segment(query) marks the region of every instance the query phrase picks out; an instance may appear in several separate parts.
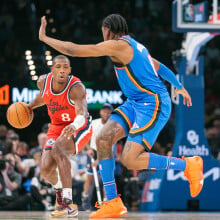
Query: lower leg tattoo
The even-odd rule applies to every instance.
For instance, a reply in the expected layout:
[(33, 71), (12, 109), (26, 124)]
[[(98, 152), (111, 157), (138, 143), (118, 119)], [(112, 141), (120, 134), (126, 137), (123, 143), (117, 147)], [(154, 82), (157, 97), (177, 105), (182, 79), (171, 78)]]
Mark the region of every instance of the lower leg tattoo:
[(112, 121), (111, 123), (107, 124), (106, 125), (104, 129), (99, 136), (98, 140), (97, 138), (98, 154), (98, 159), (101, 160), (112, 157), (113, 156), (112, 151), (112, 147), (115, 136), (120, 130), (120, 128), (117, 123), (117, 122)]

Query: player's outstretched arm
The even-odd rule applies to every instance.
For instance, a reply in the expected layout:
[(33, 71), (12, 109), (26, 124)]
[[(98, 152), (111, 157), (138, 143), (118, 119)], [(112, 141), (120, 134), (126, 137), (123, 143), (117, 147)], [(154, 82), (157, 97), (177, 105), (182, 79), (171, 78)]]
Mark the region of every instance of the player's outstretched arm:
[(175, 98), (178, 94), (181, 94), (183, 97), (183, 101), (184, 105), (191, 106), (192, 106), (192, 103), (191, 98), (188, 92), (187, 91), (179, 81), (176, 77), (174, 73), (168, 68), (164, 65), (155, 59), (153, 59), (153, 61), (155, 69), (160, 76), (171, 84), (175, 86), (176, 87), (174, 95)]
[(45, 103), (41, 94), (41, 93), (43, 90), (46, 77), (46, 75), (41, 75), (43, 76), (40, 76), (37, 82), (37, 85), (40, 91), (40, 92), (34, 100), (28, 104), (28, 107), (32, 109), (34, 109), (41, 106), (45, 105)]
[(67, 42), (55, 39), (47, 36), (46, 33), (46, 27), (47, 23), (44, 15), (41, 19), (41, 25), (39, 31), (39, 39), (61, 53), (69, 56), (78, 57), (89, 57), (110, 56), (117, 56), (117, 53), (122, 49), (120, 45), (124, 45), (120, 42), (115, 40), (111, 40), (99, 43), (100, 44), (81, 45), (70, 42)]

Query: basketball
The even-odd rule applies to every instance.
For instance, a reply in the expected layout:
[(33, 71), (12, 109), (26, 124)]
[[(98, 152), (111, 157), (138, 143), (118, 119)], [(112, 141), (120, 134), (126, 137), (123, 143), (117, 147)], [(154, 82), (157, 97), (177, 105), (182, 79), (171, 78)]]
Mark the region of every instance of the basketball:
[(17, 102), (15, 103), (10, 105), (7, 111), (7, 119), (10, 125), (14, 127), (15, 128), (21, 129), (27, 127), (32, 122), (33, 118), (33, 111), (29, 108), (28, 108), (26, 103), (22, 102)]

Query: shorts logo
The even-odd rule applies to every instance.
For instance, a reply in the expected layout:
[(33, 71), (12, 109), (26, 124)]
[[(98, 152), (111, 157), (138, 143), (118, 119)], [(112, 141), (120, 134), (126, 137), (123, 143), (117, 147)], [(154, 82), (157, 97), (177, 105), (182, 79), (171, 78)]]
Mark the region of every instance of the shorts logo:
[(56, 141), (52, 138), (50, 139), (46, 142), (46, 146), (50, 146), (54, 144), (55, 142)]
[(132, 127), (133, 128), (139, 128), (138, 124), (135, 122), (134, 123)]

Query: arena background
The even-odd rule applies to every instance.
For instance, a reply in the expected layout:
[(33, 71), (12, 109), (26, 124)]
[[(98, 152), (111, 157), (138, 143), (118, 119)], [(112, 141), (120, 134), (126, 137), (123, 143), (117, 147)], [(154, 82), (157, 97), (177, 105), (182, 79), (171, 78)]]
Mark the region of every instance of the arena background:
[[(48, 23), (47, 33), (50, 36), (67, 41), (71, 41), (82, 44), (102, 42), (101, 23), (103, 18), (107, 15), (113, 13), (120, 13), (126, 18), (129, 28), (129, 32), (133, 34), (137, 40), (144, 44), (149, 50), (152, 56), (165, 64), (176, 73), (177, 69), (175, 65), (176, 51), (181, 48), (181, 44), (186, 34), (174, 33), (171, 29), (171, 9), (172, 5), (170, 1), (158, 0), (108, 0), (102, 1), (94, 0), (88, 1), (66, 0), (67, 1), (59, 0), (55, 1), (49, 0), (42, 1), (32, 0), (2, 0), (0, 3), (0, 49), (1, 53), (0, 62), (0, 124), (6, 125), (8, 129), (13, 129), (8, 123), (6, 117), (6, 112), (9, 105), (18, 100), (27, 102), (31, 100), (36, 89), (36, 81), (39, 76), (49, 72), (50, 70), (48, 61), (58, 53), (38, 40), (38, 33), (41, 16), (46, 15)], [(89, 110), (94, 119), (98, 116), (99, 108), (105, 101), (112, 102), (113, 106), (117, 107), (124, 98), (120, 93), (111, 62), (109, 58), (103, 57), (101, 58), (71, 58), (72, 73), (81, 79), (90, 92), (93, 91), (89, 105)], [(204, 71), (205, 83), (205, 123), (206, 135), (211, 151), (212, 158), (220, 159), (220, 46), (220, 39), (218, 36), (211, 40), (201, 52), (205, 59), (205, 67)], [(21, 130), (14, 129), (16, 133), (20, 136), (20, 140), (27, 142), (30, 150), (37, 145), (37, 135), (42, 131), (42, 127), (49, 121), (47, 114), (46, 106), (34, 110), (34, 120), (30, 126)], [(158, 142), (154, 145), (155, 152), (166, 155), (171, 150), (174, 140), (175, 113), (173, 109), (172, 115), (167, 125), (160, 135)], [(108, 99), (102, 98), (103, 92), (108, 95)], [(171, 86), (165, 82), (169, 91)], [(32, 59), (27, 58), (28, 54), (32, 56)], [(27, 63), (33, 59), (33, 64)], [(5, 92), (10, 95), (5, 98)], [(115, 95), (115, 98), (109, 97)], [(195, 3), (200, 1), (192, 1)]]
[[(1, 1), (0, 32), (1, 49), (2, 53), (0, 61), (1, 78), (0, 83), (1, 87), (5, 85), (9, 84), (10, 88), (17, 87), (21, 93), (23, 88), (37, 89), (36, 84), (36, 80), (32, 80), (31, 71), (26, 59), (25, 51), (30, 49), (38, 77), (51, 71), (47, 63), (45, 53), (48, 49), (53, 57), (58, 53), (38, 40), (38, 30), (40, 23), (40, 16), (46, 15), (48, 22), (48, 35), (67, 41), (71, 41), (82, 44), (91, 43), (96, 43), (102, 41), (101, 26), (102, 19), (107, 15), (111, 13), (120, 13), (126, 17), (129, 28), (129, 32), (133, 34), (137, 40), (143, 43), (149, 50), (152, 56), (159, 60), (176, 72), (175, 68), (172, 62), (172, 52), (181, 48), (181, 44), (184, 34), (173, 33), (171, 29), (171, 5), (161, 0), (151, 1), (113, 1), (86, 1), (86, 3), (78, 1), (30, 1)], [(93, 89), (106, 90), (119, 90), (111, 62), (107, 57), (101, 58), (71, 58), (72, 73), (80, 78), (86, 86)], [(214, 113), (218, 113), (220, 88), (219, 69), (219, 36), (208, 43), (206, 50), (205, 80), (206, 118), (206, 129), (213, 126)], [(49, 121), (45, 108), (43, 107), (34, 111), (35, 115), (32, 125), (28, 128), (16, 131), (21, 135), (21, 139), (25, 138), (29, 141), (36, 140), (36, 134), (40, 131), (43, 124)], [(2, 123), (8, 125), (5, 115), (8, 105), (1, 105), (0, 115)], [(93, 116), (97, 118), (98, 106), (96, 110), (92, 109), (90, 111)], [(12, 102), (12, 96), (9, 101)]]

